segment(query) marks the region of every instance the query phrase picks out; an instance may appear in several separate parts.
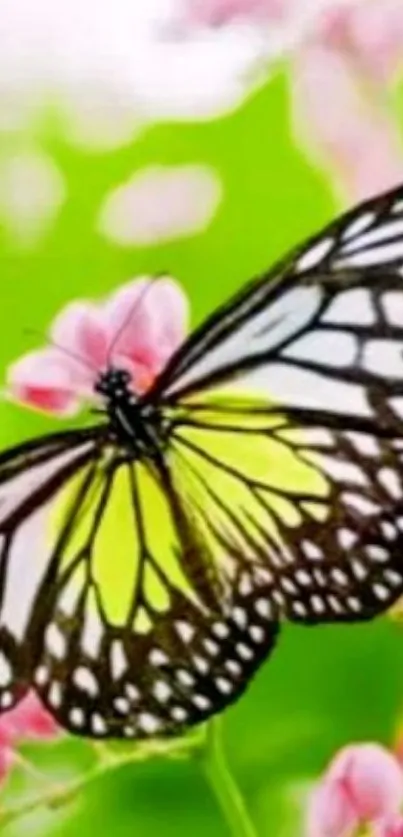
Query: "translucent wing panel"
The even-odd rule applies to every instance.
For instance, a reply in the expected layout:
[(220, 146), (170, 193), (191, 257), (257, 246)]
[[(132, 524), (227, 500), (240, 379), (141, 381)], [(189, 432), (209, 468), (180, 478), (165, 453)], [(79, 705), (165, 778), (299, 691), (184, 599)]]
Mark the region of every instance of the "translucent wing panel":
[(403, 414), (403, 191), (399, 189), (364, 204), (337, 220), (266, 274), (254, 281), (207, 320), (180, 349), (157, 381), (149, 396), (153, 400), (157, 395), (176, 405), (195, 396), (200, 397), (218, 387), (264, 395), (271, 410), (305, 410), (311, 415), (320, 411), (332, 420), (344, 418), (372, 422), (385, 432), (399, 433)]
[(252, 412), (227, 412), (224, 425), (223, 414), (207, 408), (177, 423), (174, 433), (171, 465), (179, 492), (192, 507), (215, 562), (226, 570), (230, 590), (238, 573), (246, 572), (253, 587), (256, 579), (265, 580), (264, 594), (273, 617), (285, 616), (310, 623), (328, 621), (367, 619), (386, 609), (403, 591), (403, 493), (401, 477), (401, 441), (379, 438), (369, 432), (292, 423), (287, 417), (274, 420)]

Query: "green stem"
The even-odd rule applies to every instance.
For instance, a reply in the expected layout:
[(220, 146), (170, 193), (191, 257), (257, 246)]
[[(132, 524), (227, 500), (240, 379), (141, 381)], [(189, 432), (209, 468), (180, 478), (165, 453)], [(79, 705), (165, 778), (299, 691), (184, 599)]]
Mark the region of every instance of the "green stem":
[(221, 732), (221, 719), (217, 717), (209, 722), (204, 746), (201, 750), (199, 756), (203, 765), (204, 772), (218, 802), (233, 837), (257, 837), (257, 832), (251, 820), (239, 788), (230, 770), (226, 759)]

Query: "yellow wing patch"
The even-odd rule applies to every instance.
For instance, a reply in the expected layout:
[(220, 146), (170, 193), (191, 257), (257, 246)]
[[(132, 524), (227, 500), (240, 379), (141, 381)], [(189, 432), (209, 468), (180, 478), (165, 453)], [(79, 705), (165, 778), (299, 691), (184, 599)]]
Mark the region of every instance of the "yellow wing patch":
[[(74, 569), (70, 584), (82, 587), (90, 581), (97, 591), (101, 608), (108, 623), (117, 626), (125, 626), (138, 633), (144, 634), (151, 630), (153, 614), (166, 612), (170, 608), (172, 591), (178, 590), (194, 600), (194, 593), (180, 563), (181, 547), (168, 502), (157, 480), (148, 467), (139, 463), (124, 463), (115, 468), (109, 482), (105, 460), (96, 467), (90, 486), (77, 510), (60, 558), (59, 577), (79, 563)], [(56, 544), (60, 535), (68, 525), (89, 472), (71, 479), (57, 499), (48, 522), (49, 544)]]
[[(201, 411), (191, 409), (175, 429), (171, 466), (176, 478), (178, 491), (191, 497), (198, 511), (204, 537), (216, 558), (225, 563), (227, 556), (222, 546), (218, 548), (215, 530), (225, 534), (247, 555), (267, 548), (267, 537), (283, 545), (278, 522), (290, 528), (296, 527), (302, 522), (301, 503), (306, 514), (317, 520), (325, 520), (329, 510), (326, 502), (330, 491), (329, 481), (320, 468), (300, 455), (297, 446), (290, 445), (290, 440), (282, 437), (284, 427), (290, 433), (289, 420), (279, 414), (259, 413), (259, 401), (245, 403), (238, 399), (225, 398), (220, 394), (204, 402), (204, 407)], [(291, 428), (295, 441), (304, 442), (304, 428)]]

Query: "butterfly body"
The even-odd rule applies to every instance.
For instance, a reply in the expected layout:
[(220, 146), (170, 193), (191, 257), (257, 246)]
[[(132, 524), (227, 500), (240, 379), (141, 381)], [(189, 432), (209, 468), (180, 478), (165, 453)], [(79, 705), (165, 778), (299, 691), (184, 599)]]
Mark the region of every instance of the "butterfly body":
[(275, 645), (282, 619), (308, 624), (364, 621), (384, 612), (403, 594), (403, 189), (398, 189), (353, 209), (249, 286), (212, 316), (179, 348), (146, 393), (137, 393), (128, 371), (110, 364), (97, 378), (93, 390), (105, 419), (92, 427), (47, 435), (0, 454), (0, 709), (10, 709), (31, 686), (61, 724), (78, 735), (135, 738), (176, 734), (216, 713), (238, 698)]
[(107, 370), (101, 373), (94, 386), (94, 392), (102, 397), (105, 412), (108, 417), (111, 438), (131, 457), (137, 458), (146, 456), (151, 460), (156, 457), (163, 446), (164, 436), (162, 427), (163, 421), (161, 411), (138, 397), (133, 391), (130, 374), (125, 370), (110, 366)]

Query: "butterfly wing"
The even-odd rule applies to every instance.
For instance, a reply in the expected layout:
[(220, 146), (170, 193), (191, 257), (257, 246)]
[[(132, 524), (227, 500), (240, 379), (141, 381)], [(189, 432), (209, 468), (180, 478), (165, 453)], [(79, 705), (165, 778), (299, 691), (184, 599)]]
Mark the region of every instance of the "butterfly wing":
[[(256, 650), (251, 650), (247, 633), (236, 617), (236, 611), (228, 610), (218, 574), (188, 510), (181, 505), (162, 460), (160, 469), (130, 459), (117, 461), (112, 455), (107, 466), (103, 455), (102, 476), (80, 474), (65, 489), (64, 496), (59, 498), (53, 524), (58, 539), (51, 539), (50, 573), (40, 589), (30, 623), (31, 632), (40, 638), (41, 649), (32, 677), (39, 696), (59, 722), (74, 733), (96, 737), (134, 738), (172, 734), (215, 713), (239, 695), (274, 643), (277, 626), (264, 615), (255, 614)], [(241, 595), (248, 602), (248, 589)]]
[(226, 568), (229, 588), (240, 582), (242, 568), (259, 601), (263, 594), (273, 620), (282, 614), (304, 622), (367, 619), (386, 609), (403, 591), (403, 506), (401, 429), (403, 410), (403, 193), (401, 188), (353, 210), (293, 254), (272, 273), (256, 281), (198, 329), (163, 372), (149, 398), (164, 398), (171, 425), (170, 465), (177, 492), (191, 506), (217, 565)]
[(49, 509), (65, 483), (75, 474), (87, 473), (97, 455), (98, 445), (97, 432), (84, 430), (54, 434), (26, 443), (0, 455), (0, 709), (7, 709), (20, 699), (29, 687), (33, 668), (39, 649), (36, 635), (31, 634), (29, 623), (30, 615), (39, 591), (44, 584), (50, 565), (50, 554), (42, 549), (44, 522)]

